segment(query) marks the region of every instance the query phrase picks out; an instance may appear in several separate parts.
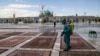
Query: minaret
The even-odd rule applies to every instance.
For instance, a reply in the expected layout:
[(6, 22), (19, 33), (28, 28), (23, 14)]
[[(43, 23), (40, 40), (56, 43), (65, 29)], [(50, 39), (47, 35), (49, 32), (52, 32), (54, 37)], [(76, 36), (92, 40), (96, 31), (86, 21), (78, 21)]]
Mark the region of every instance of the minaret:
[(40, 17), (41, 23), (45, 23), (43, 22), (44, 18), (44, 11), (43, 13), (45, 5), (40, 5), (41, 9), (40, 12), (41, 10), (40, 14), (41, 12), (41, 19)]
[(43, 12), (45, 5), (41, 5), (42, 12)]
[(15, 24), (15, 7), (14, 10), (13, 17), (13, 21)]
[(78, 16), (77, 12), (76, 15), (77, 16)]
[(84, 16), (86, 16), (86, 12), (84, 12)]
[(44, 13), (44, 11), (43, 13), (45, 5), (39, 5), (41, 6), (41, 10), (42, 16), (43, 18)]

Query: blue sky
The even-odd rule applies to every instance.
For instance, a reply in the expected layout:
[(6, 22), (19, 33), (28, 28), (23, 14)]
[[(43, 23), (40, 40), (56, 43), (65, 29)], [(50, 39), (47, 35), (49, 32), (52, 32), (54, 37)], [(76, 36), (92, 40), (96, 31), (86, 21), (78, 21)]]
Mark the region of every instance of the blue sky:
[(84, 12), (86, 12), (86, 15), (93, 16), (100, 16), (100, 0), (0, 0), (0, 10), (1, 14), (0, 12), (0, 17), (12, 17), (13, 11), (14, 13), (14, 7), (15, 9), (16, 17), (20, 17), (27, 16), (25, 17), (30, 16), (38, 16), (40, 12), (41, 8), (40, 9), (40, 5), (45, 5), (45, 6), (44, 10), (48, 10), (47, 9), (54, 12), (54, 15), (63, 16), (75, 15), (76, 13), (80, 16), (84, 15)]

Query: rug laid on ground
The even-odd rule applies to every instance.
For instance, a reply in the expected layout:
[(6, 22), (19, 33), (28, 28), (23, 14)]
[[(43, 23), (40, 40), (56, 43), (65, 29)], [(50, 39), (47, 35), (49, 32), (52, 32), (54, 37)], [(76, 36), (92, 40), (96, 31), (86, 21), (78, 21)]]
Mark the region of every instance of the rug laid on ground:
[(30, 39), (32, 37), (16, 37), (18, 36), (11, 38), (4, 40), (0, 41), (0, 47), (13, 47), (21, 43), (26, 40)]
[(58, 33), (56, 32), (46, 32), (41, 35), (42, 36), (57, 36)]
[(61, 51), (59, 56), (100, 56), (100, 52), (96, 51), (73, 51), (65, 52)]
[[(100, 52), (96, 50), (93, 46), (81, 37), (79, 35), (75, 35), (73, 36), (72, 34), (71, 39), (70, 43), (71, 41), (71, 46), (72, 48), (68, 51), (60, 51), (60, 55), (58, 56), (100, 56)], [(65, 43), (63, 42), (63, 38), (61, 38), (61, 49), (64, 49), (65, 47)], [(74, 38), (74, 36), (75, 36), (75, 37)], [(92, 52), (92, 50), (93, 50), (93, 51)]]
[(49, 51), (39, 51), (27, 50), (17, 50), (8, 55), (6, 56), (50, 56), (51, 54), (51, 52)]
[(36, 37), (38, 38), (34, 39), (28, 43), (21, 47), (26, 48), (39, 48), (48, 49), (49, 47), (49, 49), (53, 48), (56, 38), (50, 38), (46, 37), (48, 38), (44, 37)]
[(8, 50), (6, 49), (0, 49), (0, 54)]
[[(73, 34), (70, 39), (71, 39), (70, 43), (71, 42), (70, 46), (71, 44), (72, 49), (96, 49), (94, 47), (81, 37), (80, 36), (76, 34), (76, 35), (73, 36)], [(63, 38), (61, 38), (61, 49), (64, 49), (65, 48), (65, 44), (63, 40)], [(75, 37), (74, 38), (74, 36), (75, 36)]]
[(38, 32), (29, 32), (27, 33), (19, 35), (22, 36), (35, 36), (40, 33)]

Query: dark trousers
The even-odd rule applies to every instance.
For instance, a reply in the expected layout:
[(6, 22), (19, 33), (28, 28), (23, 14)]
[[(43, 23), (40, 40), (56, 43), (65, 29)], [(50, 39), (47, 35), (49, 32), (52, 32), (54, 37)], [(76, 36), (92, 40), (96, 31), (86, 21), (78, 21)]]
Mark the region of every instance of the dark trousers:
[(69, 49), (71, 47), (70, 44), (70, 35), (64, 35), (64, 40), (66, 47), (66, 49)]

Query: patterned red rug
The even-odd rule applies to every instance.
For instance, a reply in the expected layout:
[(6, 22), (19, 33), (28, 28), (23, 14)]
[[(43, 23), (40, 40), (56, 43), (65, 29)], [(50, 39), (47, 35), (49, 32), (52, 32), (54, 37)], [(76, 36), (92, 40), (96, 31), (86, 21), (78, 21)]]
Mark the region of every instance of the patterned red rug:
[(45, 48), (43, 49), (51, 48), (49, 49), (53, 48), (56, 38), (46, 38), (40, 37), (42, 38), (39, 37), (35, 39), (34, 39), (28, 43), (23, 46), (25, 48)]
[[(95, 48), (86, 41), (80, 37), (81, 38), (77, 37), (79, 38), (71, 38), (71, 45), (72, 49), (93, 49)], [(61, 49), (64, 49), (65, 47), (65, 42), (64, 44), (63, 39), (61, 39)]]
[(70, 37), (73, 38), (80, 38), (80, 36), (76, 33), (74, 31), (73, 35), (72, 33)]
[(46, 32), (41, 35), (42, 36), (57, 36), (58, 33), (56, 32)]
[(22, 36), (35, 36), (40, 33), (38, 32), (29, 32), (27, 33), (19, 35)]
[(37, 38), (57, 38), (57, 36), (40, 36)]
[(2, 33), (1, 31), (0, 39), (2, 39), (12, 36), (17, 35), (23, 33), (21, 32), (6, 32)]
[[(65, 51), (67, 52), (61, 51), (60, 50), (60, 55), (58, 56), (100, 56), (100, 52), (96, 51), (90, 51), (89, 50), (93, 49), (91, 50), (95, 49), (94, 50), (96, 49), (89, 43), (77, 34), (72, 34), (71, 37), (71, 46), (72, 48), (70, 49), (78, 49), (79, 50), (80, 49), (80, 51), (67, 51), (69, 52)], [(64, 49), (65, 47), (65, 43), (63, 41), (63, 37), (61, 40), (61, 49)], [(88, 51), (82, 51), (81, 49), (87, 49)]]
[(65, 52), (61, 51), (59, 56), (100, 56), (100, 52), (96, 51), (73, 51)]
[(4, 39), (10, 36), (0, 36), (0, 40)]
[(1, 41), (0, 42), (0, 47), (12, 47), (17, 45), (28, 39), (32, 38), (30, 37), (26, 38), (28, 37), (15, 37), (13, 38), (8, 39)]
[(6, 49), (0, 49), (0, 54), (8, 50)]
[(49, 51), (34, 51), (26, 50), (28, 51), (24, 50), (17, 51), (19, 50), (15, 51), (8, 55), (6, 56), (51, 56), (51, 52)]
[(1, 35), (7, 34), (12, 32), (0, 32), (0, 36)]
[(22, 33), (23, 32), (13, 32), (11, 33), (5, 34), (5, 36), (9, 36), (18, 35)]

